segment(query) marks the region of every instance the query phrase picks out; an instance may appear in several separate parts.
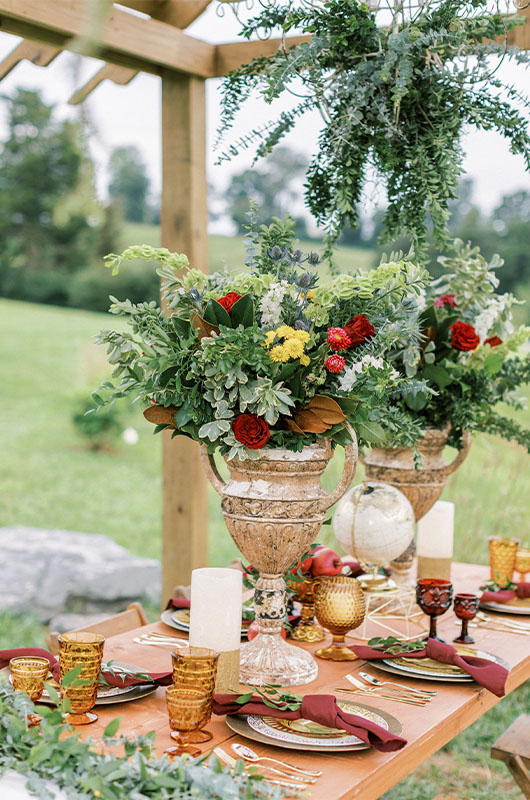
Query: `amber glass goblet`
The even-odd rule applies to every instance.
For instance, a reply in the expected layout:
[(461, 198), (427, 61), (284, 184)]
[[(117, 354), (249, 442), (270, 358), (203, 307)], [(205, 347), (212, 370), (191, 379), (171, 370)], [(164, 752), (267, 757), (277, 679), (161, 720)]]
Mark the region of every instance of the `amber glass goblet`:
[(530, 570), (530, 549), (518, 549), (516, 553), (515, 562), (515, 570), (519, 573), (520, 581), (525, 583), (526, 579), (526, 575)]
[(475, 640), (468, 634), (468, 622), (476, 616), (479, 606), (479, 598), (476, 594), (468, 593), (457, 593), (454, 598), (454, 611), (457, 618), (462, 620), (462, 628), (460, 636), (454, 639), (453, 642), (464, 644), (473, 644)]
[[(62, 696), (67, 698), (71, 706), (71, 712), (67, 713), (66, 720), (73, 725), (82, 725), (94, 722), (99, 717), (90, 710), (95, 706), (100, 675), (105, 637), (96, 633), (81, 631), (61, 634), (58, 638), (59, 644), (59, 658), (61, 689)], [(67, 672), (82, 664), (82, 669), (76, 681), (66, 686), (62, 686), (62, 681)]]
[[(186, 753), (194, 757), (200, 754), (201, 750), (193, 742), (198, 740), (191, 737), (198, 734), (209, 721), (211, 717), (212, 701), (212, 692), (207, 692), (198, 688), (171, 686), (166, 691), (166, 701), (168, 710), (171, 733), (171, 737), (177, 744), (165, 750), (166, 753), (172, 756)], [(212, 735), (208, 733), (207, 739), (211, 739)]]
[(515, 561), (520, 539), (514, 539), (490, 537), (489, 542), (490, 574), (491, 579), (501, 586), (505, 586), (510, 581), (512, 581), (515, 567)]
[(360, 625), (364, 618), (366, 610), (364, 593), (358, 581), (354, 578), (342, 575), (320, 578), (315, 591), (315, 614), (320, 624), (329, 630), (332, 635), (332, 644), (327, 647), (318, 649), (315, 655), (323, 659), (338, 661), (351, 661), (357, 658), (344, 643), (345, 634)]
[(39, 701), (42, 696), (44, 687), (44, 681), (48, 675), (50, 666), (47, 658), (37, 657), (25, 656), (11, 659), (9, 664), (13, 687), (16, 690), (20, 690), (25, 692), (33, 702)]
[(416, 589), (416, 601), (424, 613), (430, 617), (430, 629), (428, 638), (444, 641), (437, 634), (437, 620), (439, 616), (443, 614), (450, 608), (453, 597), (453, 586), (450, 581), (441, 579), (425, 578), (417, 580)]
[[(178, 688), (188, 688), (198, 690), (209, 697), (210, 704), (208, 712), (210, 716), (216, 677), (219, 653), (210, 649), (190, 646), (171, 652), (172, 660), (172, 675), (173, 685)], [(187, 740), (191, 742), (204, 742), (212, 740), (212, 733), (199, 729), (188, 733)]]
[(313, 642), (323, 641), (325, 638), (325, 633), (322, 628), (315, 619), (315, 599), (314, 594), (318, 579), (312, 578), (307, 578), (302, 581), (288, 581), (288, 587), (293, 593), (293, 598), (301, 604), (300, 620), (292, 632), (291, 637), (294, 641)]

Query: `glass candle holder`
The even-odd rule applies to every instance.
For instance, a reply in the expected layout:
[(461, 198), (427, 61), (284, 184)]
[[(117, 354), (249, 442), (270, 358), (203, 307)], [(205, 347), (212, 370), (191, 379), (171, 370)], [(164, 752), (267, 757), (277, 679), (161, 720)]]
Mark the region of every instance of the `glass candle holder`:
[(520, 581), (525, 583), (527, 573), (530, 572), (530, 549), (518, 549), (516, 553), (514, 569), (519, 573)]
[(42, 697), (44, 686), (44, 682), (48, 675), (50, 666), (47, 658), (37, 657), (25, 656), (11, 659), (9, 664), (13, 687), (15, 690), (24, 691), (34, 703)]
[(361, 625), (366, 611), (365, 596), (359, 583), (356, 579), (341, 575), (330, 577), (325, 577), (320, 579), (315, 591), (315, 615), (320, 624), (329, 630), (332, 635), (332, 644), (327, 647), (318, 649), (315, 655), (323, 659), (338, 661), (349, 661), (358, 658), (344, 643), (345, 634)]
[(519, 539), (513, 539), (490, 537), (489, 542), (490, 574), (491, 579), (501, 586), (505, 585), (512, 580), (515, 566), (516, 555), (519, 543)]
[(468, 625), (469, 621), (475, 618), (479, 607), (479, 598), (476, 594), (468, 593), (457, 593), (454, 598), (454, 611), (457, 618), (462, 620), (462, 627), (460, 636), (452, 640), (457, 643), (468, 644), (473, 644), (475, 640), (468, 634)]
[[(172, 675), (173, 685), (178, 688), (188, 688), (198, 690), (203, 694), (209, 697), (209, 707), (208, 711), (210, 716), (216, 677), (219, 654), (215, 651), (206, 648), (194, 647), (187, 647), (172, 652)], [(194, 742), (203, 742), (208, 741), (213, 737), (210, 732), (198, 729), (194, 731), (190, 731), (187, 740)]]
[[(66, 720), (73, 725), (80, 725), (92, 723), (99, 717), (90, 710), (95, 706), (101, 668), (105, 636), (96, 633), (81, 631), (61, 634), (58, 638), (61, 691), (62, 697), (66, 697), (70, 703), (72, 709), (66, 716)], [(65, 674), (78, 665), (83, 665), (77, 680), (67, 686), (61, 685)], [(80, 686), (77, 681), (82, 682)]]
[(445, 641), (437, 636), (437, 620), (439, 616), (443, 614), (450, 608), (453, 597), (453, 584), (448, 580), (429, 578), (418, 579), (416, 586), (416, 601), (424, 613), (430, 617), (430, 629), (428, 638), (436, 639), (440, 641)]
[(166, 691), (166, 700), (172, 739), (176, 742), (176, 745), (165, 750), (167, 754), (172, 756), (186, 753), (192, 756), (198, 756), (202, 750), (193, 743), (198, 738), (191, 738), (201, 732), (209, 734), (207, 738), (211, 739), (212, 735), (202, 730), (211, 718), (212, 698), (212, 693), (195, 688), (180, 686), (170, 686)]

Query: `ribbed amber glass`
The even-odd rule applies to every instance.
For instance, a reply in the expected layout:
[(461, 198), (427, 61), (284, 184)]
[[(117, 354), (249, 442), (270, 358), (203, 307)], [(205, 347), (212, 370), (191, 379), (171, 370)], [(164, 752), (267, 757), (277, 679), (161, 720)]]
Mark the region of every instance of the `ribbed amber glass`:
[(41, 698), (44, 687), (44, 681), (47, 677), (49, 672), (49, 663), (46, 658), (26, 656), (11, 659), (9, 665), (14, 689), (26, 692), (32, 701), (35, 702)]
[[(58, 637), (61, 690), (62, 696), (69, 700), (72, 710), (67, 716), (67, 721), (74, 725), (87, 724), (96, 720), (98, 715), (89, 713), (96, 703), (105, 637), (100, 634), (82, 631), (62, 634)], [(77, 680), (83, 684), (77, 686), (77, 681), (66, 687), (62, 686), (62, 680), (68, 671), (81, 664), (83, 668)]]
[(365, 597), (359, 582), (354, 578), (340, 575), (320, 578), (315, 591), (315, 615), (319, 623), (331, 632), (333, 641), (331, 646), (317, 650), (316, 655), (321, 658), (340, 661), (347, 660), (355, 660), (356, 656), (344, 644), (344, 638), (346, 633), (360, 625), (364, 618), (366, 610)]
[(506, 539), (490, 537), (489, 542), (490, 572), (490, 577), (497, 582), (501, 586), (512, 580), (515, 567), (515, 561), (519, 543), (519, 539)]

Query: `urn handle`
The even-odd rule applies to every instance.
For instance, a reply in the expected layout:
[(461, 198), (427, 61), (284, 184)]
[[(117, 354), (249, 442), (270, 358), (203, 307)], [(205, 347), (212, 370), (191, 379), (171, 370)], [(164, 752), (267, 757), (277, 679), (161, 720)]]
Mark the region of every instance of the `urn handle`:
[(345, 460), (343, 472), (340, 480), (337, 486), (331, 494), (324, 498), (322, 506), (323, 510), (328, 509), (340, 499), (349, 487), (355, 474), (358, 460), (358, 447), (357, 438), (354, 430), (350, 424), (346, 420), (345, 425), (353, 442), (345, 446)]
[(461, 464), (466, 458), (472, 443), (472, 437), (469, 431), (463, 431), (462, 436), (462, 440), (463, 444), (462, 449), (458, 453), (455, 459), (447, 468), (447, 475), (452, 474)]
[(219, 472), (213, 455), (208, 453), (207, 448), (203, 445), (201, 448), (201, 458), (206, 474), (215, 490), (221, 495), (226, 484)]

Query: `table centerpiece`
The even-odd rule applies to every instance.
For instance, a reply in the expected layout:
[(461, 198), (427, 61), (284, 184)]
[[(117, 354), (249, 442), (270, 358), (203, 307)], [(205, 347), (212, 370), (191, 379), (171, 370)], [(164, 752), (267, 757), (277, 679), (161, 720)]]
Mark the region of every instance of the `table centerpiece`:
[[(308, 653), (284, 642), (280, 634), (285, 612), (285, 572), (314, 542), (328, 509), (348, 488), (356, 468), (357, 445), (385, 443), (387, 431), (414, 439), (422, 430), (398, 409), (397, 398), (423, 391), (425, 383), (394, 370), (389, 357), (418, 347), (420, 331), (414, 314), (425, 279), (425, 271), (406, 258), (384, 263), (368, 274), (319, 275), (320, 258), (315, 252), (304, 255), (295, 246), (292, 219), (276, 220), (269, 226), (257, 226), (250, 215), (246, 271), (207, 274), (189, 267), (187, 257), (164, 249), (138, 246), (106, 259), (116, 273), (122, 262), (135, 257), (160, 261), (165, 310), (154, 302), (137, 304), (112, 298), (111, 313), (126, 317), (132, 332), (102, 330), (97, 340), (106, 345), (115, 381), (106, 381), (94, 395), (97, 406), (129, 394), (149, 405), (143, 415), (160, 430), (190, 437), (202, 445), (206, 473), (222, 497), (222, 511), (231, 536), (245, 556), (260, 572), (253, 599), (261, 633), (241, 649), (241, 674), (245, 683), (295, 685), (310, 681), (316, 676), (317, 665)], [(344, 472), (335, 490), (328, 495), (319, 482), (337, 444), (345, 446)], [(213, 457), (218, 449), (231, 475), (227, 482), (221, 478)]]

